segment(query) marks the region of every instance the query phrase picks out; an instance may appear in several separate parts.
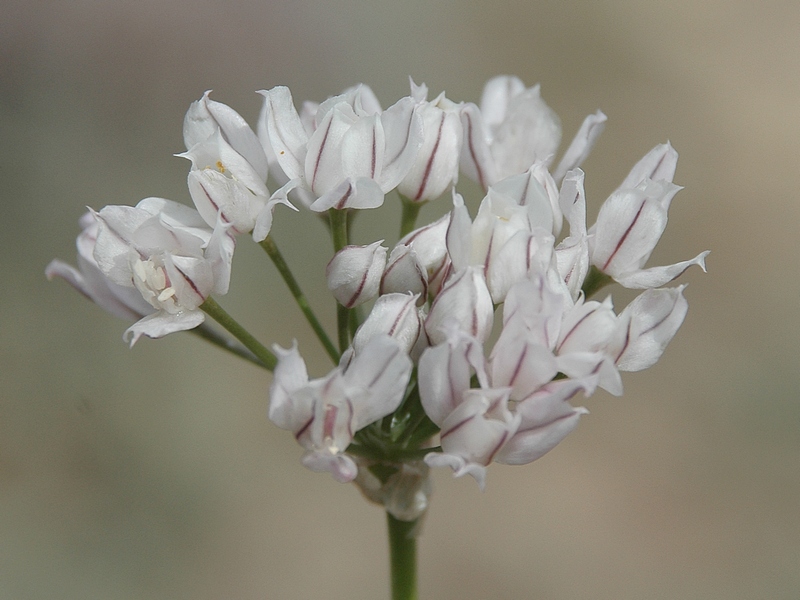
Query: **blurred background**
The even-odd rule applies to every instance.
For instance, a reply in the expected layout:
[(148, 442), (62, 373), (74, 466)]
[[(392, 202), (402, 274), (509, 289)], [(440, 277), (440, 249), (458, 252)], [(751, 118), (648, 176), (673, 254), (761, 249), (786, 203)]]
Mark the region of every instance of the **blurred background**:
[[(485, 494), (471, 481), (440, 472), (420, 545), (421, 597), (433, 599), (795, 599), (800, 597), (800, 373), (800, 295), (797, 184), (800, 138), (800, 3), (788, 0), (597, 1), (387, 2), (144, 0), (9, 1), (0, 20), (0, 177), (2, 268), (0, 311), (0, 598), (18, 600), (388, 598), (384, 512), (362, 500), (357, 490), (300, 466), (301, 448), (266, 419), (269, 375), (184, 333), (141, 342), (131, 350), (120, 339), (127, 325), (102, 312), (60, 281), (47, 283), (42, 270), (54, 256), (74, 263), (77, 222), (86, 205), (133, 204), (150, 195), (191, 203), (185, 185), (188, 162), (170, 155), (183, 150), (181, 128), (185, 109), (207, 89), (255, 124), (261, 104), (254, 90), (288, 84), (296, 98), (321, 100), (357, 82), (370, 83), (385, 106), (408, 92), (408, 75), (453, 99), (478, 101), (485, 80), (502, 72), (542, 85), (543, 98), (560, 114), (568, 141), (586, 115), (601, 107), (610, 120), (585, 168), (590, 216), (646, 150), (669, 139), (681, 155), (675, 181), (685, 187), (672, 205), (669, 227), (650, 264), (671, 264), (710, 248), (707, 276), (695, 267), (682, 278), (691, 308), (683, 328), (654, 369), (624, 376), (625, 395), (618, 399), (599, 393), (584, 402), (591, 412), (572, 435), (543, 459), (525, 467), (492, 466)], [(263, 251), (241, 238), (225, 307), (263, 341), (288, 345), (296, 336), (315, 376), (329, 368)], [(278, 211), (274, 234), (326, 324), (335, 322), (321, 278), (329, 244), (312, 216)], [(400, 212), (390, 205), (357, 223), (357, 242), (372, 241)], [(447, 200), (424, 211), (423, 219), (445, 212)], [(614, 289), (617, 307), (630, 298)]]

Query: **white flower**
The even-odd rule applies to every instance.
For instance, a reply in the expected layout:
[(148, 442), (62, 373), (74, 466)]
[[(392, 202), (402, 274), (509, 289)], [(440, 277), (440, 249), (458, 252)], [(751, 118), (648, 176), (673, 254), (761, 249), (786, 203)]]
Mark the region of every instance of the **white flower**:
[(424, 324), (428, 339), (431, 344), (438, 344), (446, 339), (446, 326), (449, 322), (456, 323), (460, 330), (484, 342), (491, 332), (493, 320), (493, 304), (485, 280), (478, 267), (468, 266), (453, 274), (435, 298)]
[[(528, 89), (518, 77), (498, 76), (486, 83), (479, 108), (473, 104), (466, 104), (462, 110), (462, 122), (464, 130), (464, 142), (462, 148), (461, 167), (465, 174), (486, 189), (501, 179), (527, 171), (538, 160), (550, 166), (561, 139), (561, 123), (555, 112), (542, 100), (538, 85)], [(596, 114), (588, 116), (554, 172), (556, 179), (560, 179), (568, 171), (578, 166), (588, 155), (607, 118), (599, 110)]]
[(640, 371), (655, 364), (681, 325), (688, 310), (688, 304), (683, 295), (684, 286), (669, 289), (646, 290), (631, 302), (620, 315), (615, 338), (609, 347), (609, 351), (620, 370), (627, 371)]
[(327, 266), (326, 271), (328, 288), (340, 304), (348, 308), (352, 308), (370, 300), (378, 295), (381, 279), (386, 263), (387, 248), (381, 246), (382, 240), (363, 246), (346, 246), (336, 253)]
[(461, 195), (454, 194), (454, 207), (447, 236), (447, 247), (454, 269), (459, 270), (471, 265), (479, 269), (484, 275), (493, 303), (501, 303), (512, 285), (526, 278), (547, 271), (553, 259), (553, 235), (535, 224), (535, 205), (520, 206), (515, 198), (491, 189), (481, 203), (475, 221), (471, 222)]
[(379, 335), (387, 335), (396, 340), (405, 352), (409, 353), (417, 342), (421, 329), (421, 322), (419, 313), (416, 306), (418, 295), (398, 293), (390, 293), (380, 296), (375, 302), (369, 315), (356, 332), (353, 341), (353, 348), (356, 354), (362, 352), (373, 338)]
[(407, 198), (415, 202), (422, 202), (439, 197), (457, 181), (462, 140), (462, 127), (459, 115), (460, 106), (447, 99), (443, 92), (434, 101), (427, 101), (427, 85), (418, 86), (412, 82), (412, 96), (417, 103), (415, 110), (420, 117), (423, 127), (423, 136), (420, 149), (409, 172), (398, 185), (398, 191)]
[(201, 215), (209, 226), (215, 226), (218, 217), (230, 225), (234, 233), (252, 232), (256, 242), (265, 239), (271, 229), (273, 208), (280, 202), (294, 208), (285, 198), (279, 197), (271, 200), (266, 184), (268, 172), (267, 159), (256, 136), (241, 116), (226, 105), (209, 100), (207, 91), (203, 98), (191, 105), (184, 122), (184, 135), (187, 151), (180, 155), (192, 161), (192, 167), (188, 176), (188, 187), (194, 203)]
[(307, 450), (302, 464), (315, 471), (329, 471), (338, 482), (350, 482), (356, 477), (358, 469), (354, 460), (345, 452), (357, 431), (396, 410), (403, 398), (412, 368), (411, 360), (396, 341), (387, 336), (372, 337), (361, 353), (342, 358), (344, 363), (322, 378), (309, 380), (304, 362), (297, 351), (296, 343), (289, 351), (274, 345), (278, 360), (270, 390), (269, 417), (278, 427), (292, 431), (300, 444)]
[(681, 188), (668, 181), (654, 181), (647, 179), (633, 188), (622, 188), (612, 193), (600, 208), (596, 224), (590, 229), (589, 245), (592, 264), (624, 286), (630, 288), (652, 288), (659, 287), (675, 279), (693, 264), (705, 269), (704, 260), (709, 252), (702, 252), (693, 259), (662, 267), (643, 268), (660, 238), (667, 224), (667, 212), (672, 199)]
[[(447, 247), (447, 233), (450, 222), (450, 213), (447, 213), (436, 221), (412, 231), (401, 239), (397, 246), (406, 246), (413, 250), (415, 258), (425, 270), (428, 294), (436, 295), (449, 271), (450, 259)], [(389, 291), (403, 291), (403, 290), (390, 287)], [(407, 291), (415, 291), (413, 287)], [(396, 256), (393, 250), (392, 256)]]
[(321, 105), (316, 114), (317, 129), (309, 136), (294, 106), (288, 88), (278, 87), (262, 92), (269, 107), (265, 112), (269, 141), (279, 164), (290, 180), (283, 189), (284, 194), (299, 186), (316, 197), (310, 208), (319, 213), (330, 208), (373, 208), (382, 205), (385, 193), (396, 187), (411, 168), (422, 141), (422, 123), (414, 108), (414, 100), (407, 96), (380, 114), (365, 109), (362, 100), (362, 88), (357, 88), (350, 96), (344, 95), (330, 99)]
[(213, 233), (196, 211), (172, 201), (156, 198), (146, 198), (135, 207), (123, 206), (107, 206), (95, 215), (98, 221), (99, 229), (93, 255), (101, 271), (115, 284), (136, 288), (155, 311), (130, 327), (125, 335), (133, 345), (142, 334), (155, 338), (177, 331), (194, 328), (204, 322), (204, 314), (199, 307), (211, 293), (223, 294), (227, 292), (230, 275), (230, 265), (234, 243), (220, 222)]

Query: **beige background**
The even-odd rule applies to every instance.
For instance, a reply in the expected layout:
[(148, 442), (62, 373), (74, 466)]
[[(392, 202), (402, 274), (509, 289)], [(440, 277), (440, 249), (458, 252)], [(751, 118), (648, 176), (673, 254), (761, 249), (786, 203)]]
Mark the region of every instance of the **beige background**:
[[(586, 402), (592, 413), (554, 452), (528, 467), (491, 467), (486, 493), (441, 471), (420, 547), (422, 597), (430, 599), (795, 599), (800, 597), (800, 374), (800, 296), (797, 180), (800, 151), (800, 2), (678, 1), (542, 2), (499, 0), (474, 6), (455, 0), (347, 2), (73, 1), (5, 2), (0, 21), (0, 169), (3, 283), (0, 307), (0, 589), (2, 599), (386, 599), (387, 558), (383, 513), (362, 501), (355, 489), (304, 469), (292, 438), (266, 421), (268, 376), (184, 334), (127, 348), (119, 339), (126, 325), (100, 312), (61, 282), (46, 283), (42, 269), (53, 256), (73, 261), (77, 221), (85, 205), (132, 204), (151, 194), (188, 202), (185, 161), (170, 156), (182, 150), (181, 123), (188, 104), (208, 89), (255, 123), (260, 104), (253, 90), (288, 84), (298, 98), (320, 99), (360, 80), (371, 84), (385, 104), (406, 93), (408, 75), (455, 99), (476, 100), (487, 77), (510, 72), (542, 85), (544, 98), (560, 113), (568, 139), (586, 114), (602, 107), (610, 121), (585, 169), (592, 212), (640, 155), (669, 138), (681, 155), (676, 181), (686, 187), (673, 202), (670, 226), (651, 264), (675, 262), (710, 248), (709, 274), (688, 273), (689, 318), (661, 362), (648, 372), (625, 376), (626, 396), (617, 400), (600, 393)], [(269, 262), (243, 238), (235, 260), (233, 290), (223, 304), (264, 341), (286, 344), (296, 335), (317, 376), (327, 367)], [(320, 284), (328, 246), (318, 222), (283, 211), (274, 232), (329, 324), (333, 315)], [(396, 218), (391, 206), (359, 224), (360, 242), (373, 241), (372, 225)]]

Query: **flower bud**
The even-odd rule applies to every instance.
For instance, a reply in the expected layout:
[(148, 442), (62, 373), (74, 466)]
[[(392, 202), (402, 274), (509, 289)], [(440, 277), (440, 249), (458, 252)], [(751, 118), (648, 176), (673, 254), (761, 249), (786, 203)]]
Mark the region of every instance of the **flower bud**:
[(427, 274), (425, 268), (418, 259), (415, 251), (409, 246), (399, 244), (393, 249), (381, 280), (380, 293), (385, 294), (394, 292), (401, 293), (409, 292), (418, 296), (417, 304), (424, 304), (427, 294)]
[(375, 303), (369, 315), (356, 333), (353, 342), (353, 347), (358, 355), (373, 337), (380, 334), (384, 334), (394, 338), (405, 352), (410, 352), (420, 334), (421, 324), (416, 305), (418, 295), (391, 293), (379, 297)]
[(446, 238), (450, 220), (450, 213), (447, 213), (435, 222), (415, 230), (404, 237), (398, 242), (398, 246), (405, 245), (412, 248), (418, 261), (424, 268), (427, 275), (428, 293), (433, 295), (437, 294), (442, 284), (450, 263), (447, 249)]
[(493, 320), (493, 302), (479, 267), (467, 267), (453, 276), (435, 298), (425, 323), (425, 330), (432, 344), (443, 343), (447, 338), (447, 334), (443, 327), (447, 321), (454, 321), (461, 330), (482, 342), (486, 341), (491, 331)]
[(423, 126), (422, 145), (410, 170), (398, 186), (398, 191), (407, 198), (415, 202), (422, 202), (440, 197), (457, 180), (462, 137), (462, 127), (459, 114), (460, 106), (450, 101), (442, 93), (436, 100), (429, 102), (423, 99), (427, 96), (427, 89), (423, 86), (417, 87), (412, 84), (412, 93), (416, 100), (419, 95), (419, 103), (414, 109), (420, 116)]
[(335, 254), (327, 266), (326, 272), (328, 288), (339, 302), (347, 308), (352, 308), (370, 300), (378, 294), (381, 276), (385, 267), (387, 249), (380, 245), (383, 239), (367, 246), (347, 246)]

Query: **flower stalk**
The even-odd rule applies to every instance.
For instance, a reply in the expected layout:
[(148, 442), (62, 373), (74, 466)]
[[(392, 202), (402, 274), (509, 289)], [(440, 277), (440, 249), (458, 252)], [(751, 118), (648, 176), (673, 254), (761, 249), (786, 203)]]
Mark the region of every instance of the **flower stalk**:
[(237, 339), (263, 363), (266, 369), (273, 371), (277, 364), (277, 358), (273, 353), (257, 340), (220, 306), (210, 295), (200, 306), (203, 311), (210, 316)]
[(327, 353), (335, 364), (339, 361), (340, 355), (311, 308), (307, 299), (271, 236), (268, 236), (258, 244), (267, 252), (296, 301), (301, 311), (312, 328)]
[[(338, 252), (348, 245), (349, 238), (348, 217), (346, 210), (329, 209), (331, 234), (335, 253)], [(344, 353), (350, 344), (350, 309), (337, 302), (337, 322), (338, 340), (340, 352)]]
[(220, 348), (254, 364), (264, 369), (269, 370), (265, 363), (245, 347), (238, 344), (232, 340), (224, 337), (204, 324), (189, 331), (194, 334), (212, 344)]

